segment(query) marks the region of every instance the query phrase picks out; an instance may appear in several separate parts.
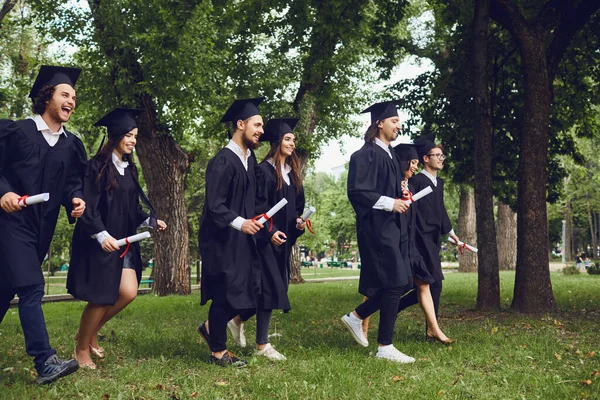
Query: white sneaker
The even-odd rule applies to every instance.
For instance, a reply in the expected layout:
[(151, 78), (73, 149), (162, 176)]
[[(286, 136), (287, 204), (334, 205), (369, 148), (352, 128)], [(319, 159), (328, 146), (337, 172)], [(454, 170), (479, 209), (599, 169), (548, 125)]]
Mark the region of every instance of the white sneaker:
[(376, 354), (376, 358), (380, 358), (399, 363), (404, 364), (414, 363), (415, 359), (403, 353), (398, 350), (392, 345), (382, 346), (378, 347), (378, 350)]
[(265, 347), (261, 350), (255, 350), (255, 355), (258, 356), (263, 356), (272, 361), (283, 361), (287, 359), (285, 356), (280, 353), (269, 343), (267, 343)]
[(238, 326), (234, 321), (232, 318), (227, 324), (227, 326), (236, 343), (241, 347), (246, 347), (246, 339), (244, 330), (244, 326), (243, 322)]
[(349, 330), (353, 337), (357, 343), (364, 347), (368, 347), (369, 343), (364, 334), (362, 326), (362, 320), (356, 317), (351, 313), (343, 316), (341, 319), (344, 324)]

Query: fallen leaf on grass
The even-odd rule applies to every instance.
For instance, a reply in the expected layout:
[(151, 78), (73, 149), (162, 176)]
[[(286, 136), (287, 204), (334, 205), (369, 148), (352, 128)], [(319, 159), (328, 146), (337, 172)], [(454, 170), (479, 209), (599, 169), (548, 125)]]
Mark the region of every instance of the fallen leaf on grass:
[(161, 384), (157, 384), (155, 387), (156, 390), (163, 390), (164, 388), (165, 387)]
[(190, 394), (190, 397), (196, 398), (198, 396), (198, 392), (192, 392), (194, 393)]
[(580, 381), (581, 384), (588, 386), (592, 384), (592, 381), (589, 379), (584, 380)]
[(592, 352), (585, 353), (584, 356), (587, 357), (593, 357), (595, 355), (595, 351), (590, 351)]
[(103, 400), (108, 400), (110, 399), (110, 395), (108, 394), (104, 394), (103, 396)]
[(554, 353), (555, 358), (558, 360), (562, 360), (562, 356), (560, 354), (556, 353)]
[(404, 380), (404, 377), (400, 376), (393, 376), (392, 379), (395, 383), (396, 382)]
[(228, 385), (228, 382), (226, 380), (222, 379), (217, 379), (214, 383), (216, 384), (214, 385), (220, 386), (224, 386)]
[(600, 371), (595, 371), (594, 372), (593, 371), (591, 375), (592, 377), (596, 376), (600, 376)]
[(437, 394), (439, 397), (443, 396), (445, 392), (444, 390), (440, 390)]
[(491, 330), (491, 334), (496, 334), (498, 330), (498, 327), (493, 327)]
[(559, 321), (555, 319), (554, 322), (555, 326), (560, 327), (558, 328), (563, 328), (564, 325)]

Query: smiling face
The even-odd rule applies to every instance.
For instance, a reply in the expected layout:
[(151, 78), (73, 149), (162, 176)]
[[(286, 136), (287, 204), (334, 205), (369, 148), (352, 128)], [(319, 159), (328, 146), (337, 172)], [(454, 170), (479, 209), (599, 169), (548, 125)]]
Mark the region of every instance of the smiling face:
[(417, 159), (410, 160), (408, 171), (407, 169), (405, 172), (405, 179), (409, 179), (413, 176), (417, 169), (418, 165), (418, 159)]
[(263, 120), (260, 115), (256, 115), (249, 118), (244, 121), (238, 120), (237, 125), (238, 130), (242, 130), (242, 141), (247, 148), (254, 149), (258, 147), (259, 141), (260, 136), (264, 133), (263, 126)]
[(436, 171), (440, 171), (443, 167), (445, 156), (442, 149), (439, 147), (433, 147), (423, 158), (424, 165), (431, 170)]
[(279, 148), (280, 154), (283, 158), (286, 158), (292, 155), (295, 149), (295, 137), (294, 133), (286, 133), (282, 138), (281, 143)]
[(67, 123), (74, 110), (76, 105), (76, 93), (74, 88), (67, 84), (60, 84), (55, 86), (54, 94), (47, 103), (46, 108), (42, 116), (45, 120), (47, 119), (54, 123), (60, 124)]
[(138, 127), (134, 129), (127, 133), (119, 142), (115, 148), (114, 151), (121, 160), (124, 155), (128, 155), (132, 153), (137, 142)]
[(401, 128), (400, 119), (397, 115), (393, 117), (387, 118), (379, 122), (378, 121), (379, 135), (379, 139), (388, 144), (397, 138), (399, 132)]

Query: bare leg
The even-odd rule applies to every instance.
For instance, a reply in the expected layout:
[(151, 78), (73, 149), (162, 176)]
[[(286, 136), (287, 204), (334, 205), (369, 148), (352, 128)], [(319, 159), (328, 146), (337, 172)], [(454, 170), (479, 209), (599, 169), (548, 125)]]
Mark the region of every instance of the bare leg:
[[(369, 326), (370, 316), (369, 316), (362, 320), (362, 327), (365, 338), (368, 338), (368, 334)], [(369, 298), (365, 296), (363, 300), (363, 302), (367, 300)]]
[[(127, 268), (122, 270), (122, 275), (119, 290), (119, 294), (116, 303), (112, 306), (108, 306), (102, 318), (95, 329), (94, 340), (100, 330), (107, 322), (121, 311), (137, 297), (138, 283), (135, 270)], [(92, 346), (97, 347), (97, 343), (91, 342)]]
[(449, 341), (448, 337), (441, 331), (436, 317), (434, 305), (430, 290), (429, 284), (428, 284), (415, 278), (415, 283), (417, 286), (417, 290), (420, 306), (425, 315), (427, 323), (427, 335), (440, 339), (442, 341)]
[(77, 336), (77, 344), (75, 352), (76, 358), (80, 364), (93, 364), (90, 354), (89, 346), (96, 333), (96, 328), (106, 312), (106, 306), (90, 304), (89, 302), (85, 307), (83, 311)]

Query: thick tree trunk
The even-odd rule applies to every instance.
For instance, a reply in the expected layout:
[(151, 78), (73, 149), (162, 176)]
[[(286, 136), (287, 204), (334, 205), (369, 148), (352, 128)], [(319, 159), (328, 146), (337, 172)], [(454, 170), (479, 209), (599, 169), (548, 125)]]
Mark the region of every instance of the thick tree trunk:
[(517, 195), (518, 199), (518, 212), (517, 260), (514, 294), (511, 308), (521, 312), (542, 312), (554, 310), (555, 306), (548, 263), (548, 237), (546, 195), (548, 145), (551, 93), (545, 54), (545, 36), (535, 29), (520, 33), (518, 42), (521, 50), (524, 80), (524, 120), (520, 135), (520, 145)]
[(290, 259), (290, 274), (289, 279), (290, 283), (295, 283), (293, 284), (301, 283), (305, 282), (300, 272), (301, 270), (301, 253), (298, 245), (296, 243), (292, 248)]
[[(458, 219), (458, 232), (459, 236), (463, 242), (477, 246), (476, 221), (475, 200), (473, 190), (469, 187), (465, 187), (461, 189), (460, 198), (460, 205)], [(459, 255), (459, 272), (476, 272), (478, 269), (477, 254), (469, 251), (464, 251), (462, 255)]]
[(500, 306), (500, 292), (496, 238), (494, 224), (492, 168), (493, 144), (492, 117), (488, 84), (488, 40), (490, 9), (490, 0), (477, 0), (475, 4), (475, 11), (473, 27), (474, 32), (472, 61), (473, 69), (473, 93), (475, 145), (475, 186), (476, 228), (479, 250), (477, 254), (478, 266), (478, 288), (476, 308), (480, 310), (497, 310)]
[(497, 242), (499, 269), (502, 270), (514, 270), (516, 267), (517, 243), (517, 214), (511, 210), (509, 206), (498, 200), (497, 227)]
[(591, 241), (591, 245), (593, 250), (592, 253), (595, 253), (595, 249), (597, 248), (596, 236), (595, 221), (595, 217), (593, 212), (589, 206), (588, 204), (588, 220), (589, 224)]
[[(159, 219), (164, 219), (168, 227), (166, 231), (161, 233), (153, 232), (154, 250), (154, 290), (158, 295), (179, 294), (191, 294), (187, 216), (185, 204), (185, 182), (186, 174), (189, 168), (189, 157), (179, 146), (171, 136), (155, 134), (156, 121), (147, 115), (154, 115), (153, 110), (149, 110), (140, 118), (139, 139), (136, 146), (148, 189), (148, 196), (154, 207)], [(147, 110), (152, 106), (149, 98), (143, 98), (140, 105)]]

